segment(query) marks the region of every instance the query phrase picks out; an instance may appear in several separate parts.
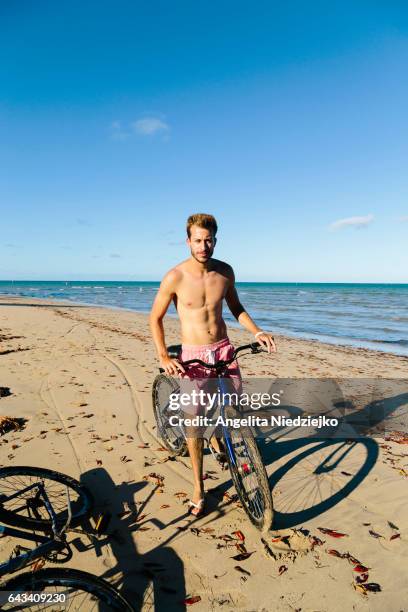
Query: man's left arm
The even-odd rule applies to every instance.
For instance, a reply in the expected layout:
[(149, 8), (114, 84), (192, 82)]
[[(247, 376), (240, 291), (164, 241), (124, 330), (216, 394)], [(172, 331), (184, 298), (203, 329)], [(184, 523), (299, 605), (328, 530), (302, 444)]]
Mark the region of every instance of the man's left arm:
[(268, 353), (275, 352), (277, 351), (276, 345), (272, 335), (260, 329), (246, 311), (239, 299), (235, 284), (235, 278), (231, 267), (231, 273), (228, 290), (225, 297), (227, 304), (232, 314), (243, 327), (252, 334), (254, 335), (256, 340), (267, 349)]

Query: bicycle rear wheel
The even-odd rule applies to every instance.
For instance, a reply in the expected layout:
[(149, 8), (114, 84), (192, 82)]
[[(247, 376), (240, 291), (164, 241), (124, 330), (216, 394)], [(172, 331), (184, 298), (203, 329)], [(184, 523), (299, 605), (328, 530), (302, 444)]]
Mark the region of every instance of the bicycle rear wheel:
[(6, 499), (10, 496), (37, 482), (42, 482), (57, 518), (58, 524), (62, 525), (66, 523), (68, 516), (68, 510), (66, 490), (68, 488), (72, 514), (71, 526), (77, 525), (89, 515), (92, 508), (92, 498), (90, 492), (75, 479), (55, 471), (44, 468), (25, 466), (11, 466), (0, 469), (0, 520), (7, 524), (29, 529), (36, 528), (46, 530), (51, 526), (51, 521), (43, 499), (36, 487), (12, 499)]
[[(51, 601), (29, 603), (25, 605), (17, 601), (6, 603), (0, 602), (1, 609), (10, 612), (24, 611), (63, 610), (86, 612), (134, 612), (133, 607), (126, 600), (114, 587), (104, 580), (86, 572), (73, 569), (50, 568), (34, 572), (27, 572), (19, 575), (2, 586), (2, 590), (11, 592), (15, 595), (19, 593), (35, 592), (40, 594)], [(66, 605), (58, 605), (58, 599), (66, 597)]]
[(182, 430), (169, 424), (169, 417), (177, 414), (174, 410), (170, 410), (169, 403), (169, 398), (172, 393), (180, 393), (180, 388), (176, 380), (163, 374), (159, 374), (155, 379), (153, 383), (152, 394), (153, 407), (158, 433), (165, 447), (175, 456), (183, 456), (187, 454), (187, 444)]
[[(250, 428), (246, 426), (238, 428), (229, 429), (224, 439), (231, 476), (238, 495), (245, 511), (252, 523), (260, 530), (267, 531), (271, 526), (273, 518), (273, 503), (266, 471), (256, 441)], [(225, 411), (225, 417), (237, 419), (241, 416), (238, 410), (231, 406), (226, 406)]]

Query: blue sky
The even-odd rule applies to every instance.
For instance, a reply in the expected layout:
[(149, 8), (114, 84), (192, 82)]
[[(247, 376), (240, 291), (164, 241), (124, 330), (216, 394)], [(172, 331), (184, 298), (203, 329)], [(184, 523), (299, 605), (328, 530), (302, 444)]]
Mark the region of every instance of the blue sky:
[(297, 281), (407, 282), (408, 256), (408, 120), (408, 8), (405, 1), (374, 1), (205, 2), (77, 1), (27, 1), (0, 4), (0, 195), (2, 230), (0, 249), (0, 279), (88, 279), (155, 280), (188, 254), (184, 243), (185, 219), (193, 212), (212, 212), (220, 223), (216, 256), (233, 264), (238, 280)]

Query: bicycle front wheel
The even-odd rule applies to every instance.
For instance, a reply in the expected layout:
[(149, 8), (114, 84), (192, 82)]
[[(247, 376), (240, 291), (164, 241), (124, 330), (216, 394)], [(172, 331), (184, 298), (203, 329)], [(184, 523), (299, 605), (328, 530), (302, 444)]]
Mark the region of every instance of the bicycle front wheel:
[[(68, 489), (72, 515), (71, 526), (79, 523), (90, 514), (92, 507), (92, 497), (88, 490), (75, 479), (55, 471), (41, 468), (26, 466), (11, 466), (0, 469), (0, 520), (7, 524), (29, 529), (40, 529), (47, 530), (51, 525), (51, 520), (42, 496), (38, 488), (34, 487), (23, 493), (18, 493), (26, 488), (37, 483), (42, 483), (56, 515), (58, 524), (62, 525), (66, 523), (68, 515), (67, 487)], [(9, 499), (13, 494), (17, 494), (15, 498)]]
[(152, 394), (153, 407), (158, 433), (166, 448), (175, 456), (185, 456), (187, 453), (187, 445), (183, 433), (181, 429), (170, 425), (169, 418), (175, 415), (175, 411), (170, 409), (169, 404), (170, 395), (174, 393), (180, 393), (180, 388), (176, 380), (163, 374), (159, 374), (155, 379), (153, 383)]
[[(242, 505), (251, 522), (259, 529), (267, 532), (271, 526), (273, 518), (273, 503), (266, 471), (256, 441), (250, 428), (245, 425), (239, 428), (229, 429), (224, 438), (229, 466), (233, 482)], [(239, 418), (240, 414), (234, 407), (228, 406), (225, 410), (225, 417), (234, 419)]]
[[(50, 568), (33, 572), (27, 572), (19, 575), (2, 586), (2, 590), (13, 593), (14, 601), (6, 602), (0, 601), (1, 609), (9, 612), (26, 611), (49, 610), (53, 612), (57, 610), (65, 610), (87, 612), (134, 612), (133, 608), (115, 588), (104, 580), (86, 572), (73, 569)], [(23, 604), (21, 598), (25, 592), (31, 592), (36, 601), (28, 601)]]

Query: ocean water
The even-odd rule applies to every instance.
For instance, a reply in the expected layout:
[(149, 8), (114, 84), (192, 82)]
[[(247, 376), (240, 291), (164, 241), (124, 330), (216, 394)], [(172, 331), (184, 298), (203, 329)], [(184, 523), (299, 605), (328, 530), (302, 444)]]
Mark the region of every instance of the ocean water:
[[(237, 289), (244, 306), (261, 328), (286, 335), (338, 344), (350, 345), (380, 350), (408, 356), (408, 284), (265, 283), (237, 283)], [(44, 281), (0, 281), (0, 295), (8, 295), (69, 300), (74, 302), (128, 309), (145, 313), (149, 311), (159, 286), (159, 282), (69, 281), (50, 282)], [(226, 307), (223, 315), (229, 323), (237, 324)], [(175, 315), (175, 310), (172, 305), (168, 314)]]

